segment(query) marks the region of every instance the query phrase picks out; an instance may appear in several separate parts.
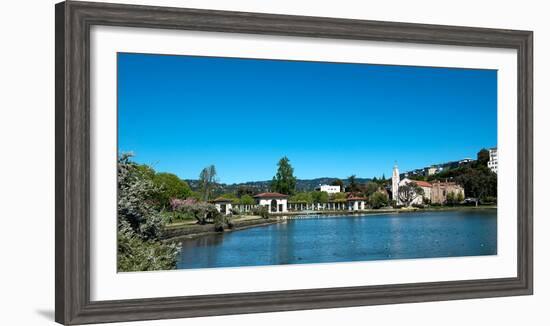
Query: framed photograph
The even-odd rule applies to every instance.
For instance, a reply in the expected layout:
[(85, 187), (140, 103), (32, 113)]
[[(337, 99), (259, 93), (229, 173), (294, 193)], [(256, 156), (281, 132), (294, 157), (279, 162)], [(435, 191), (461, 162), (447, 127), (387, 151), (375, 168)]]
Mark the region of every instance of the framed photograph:
[(525, 31), (173, 8), (68, 1), (56, 4), (56, 321), (63, 324), (77, 324), (327, 308), (533, 294), (533, 148), (532, 125), (533, 32)]

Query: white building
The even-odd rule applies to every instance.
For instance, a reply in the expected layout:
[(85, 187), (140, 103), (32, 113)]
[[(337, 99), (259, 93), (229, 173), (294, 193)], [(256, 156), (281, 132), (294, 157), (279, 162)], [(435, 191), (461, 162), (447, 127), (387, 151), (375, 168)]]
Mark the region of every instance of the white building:
[(427, 175), (430, 176), (435, 174), (439, 172), (438, 168), (434, 166), (427, 168)]
[(366, 207), (366, 202), (365, 198), (357, 197), (352, 197), (347, 199), (348, 205), (348, 210), (353, 211), (364, 210)]
[(232, 206), (232, 200), (226, 198), (220, 197), (216, 199), (213, 202), (219, 212), (225, 215), (227, 215), (231, 214)]
[(328, 185), (324, 184), (326, 185), (320, 185), (318, 190), (326, 192), (329, 194), (332, 194), (341, 192), (341, 187), (338, 185)]
[(491, 171), (495, 172), (493, 173), (498, 173), (498, 160), (497, 149), (496, 147), (494, 148), (490, 148), (489, 151), (489, 160), (487, 164)]
[[(414, 204), (423, 204), (423, 200), (424, 198), (429, 199), (431, 199), (432, 184), (428, 182), (425, 181), (413, 180), (407, 178), (403, 178), (399, 183), (400, 187), (410, 183), (413, 182), (423, 189), (423, 194), (418, 196), (412, 200), (411, 205)], [(398, 204), (401, 204), (401, 201), (398, 200)]]
[(288, 196), (283, 194), (277, 193), (261, 193), (254, 196), (254, 197), (259, 205), (267, 207), (270, 213), (286, 213), (288, 210)]
[(399, 188), (399, 184), (400, 180), (399, 172), (397, 164), (395, 164), (393, 169), (392, 180), (392, 200), (393, 200), (397, 203), (399, 203), (398, 192)]

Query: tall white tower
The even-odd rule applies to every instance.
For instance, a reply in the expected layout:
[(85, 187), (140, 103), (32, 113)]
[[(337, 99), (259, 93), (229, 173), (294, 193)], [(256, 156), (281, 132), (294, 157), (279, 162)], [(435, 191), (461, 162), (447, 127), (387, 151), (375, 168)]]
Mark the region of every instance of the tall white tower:
[(399, 203), (398, 194), (400, 178), (397, 163), (394, 166), (393, 170), (392, 179), (392, 200), (394, 200), (397, 202), (395, 203)]

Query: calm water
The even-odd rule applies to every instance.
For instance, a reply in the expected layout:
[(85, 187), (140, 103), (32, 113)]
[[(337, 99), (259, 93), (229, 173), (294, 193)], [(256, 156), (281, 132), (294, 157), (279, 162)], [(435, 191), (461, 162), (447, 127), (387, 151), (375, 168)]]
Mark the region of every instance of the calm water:
[(464, 211), (428, 212), (370, 216), (328, 217), (291, 220), (282, 223), (193, 239), (184, 241), (177, 265), (177, 269), (288, 264), (339, 262), (396, 259), (464, 256), (493, 255), (497, 254), (497, 227), (496, 208)]

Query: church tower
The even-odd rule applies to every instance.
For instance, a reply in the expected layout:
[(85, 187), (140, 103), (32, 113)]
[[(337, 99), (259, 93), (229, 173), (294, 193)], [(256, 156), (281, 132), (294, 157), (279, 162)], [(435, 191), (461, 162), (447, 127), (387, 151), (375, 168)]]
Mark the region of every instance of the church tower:
[(395, 200), (398, 205), (399, 203), (398, 194), (400, 178), (397, 163), (394, 166), (393, 170), (392, 179), (392, 200)]

